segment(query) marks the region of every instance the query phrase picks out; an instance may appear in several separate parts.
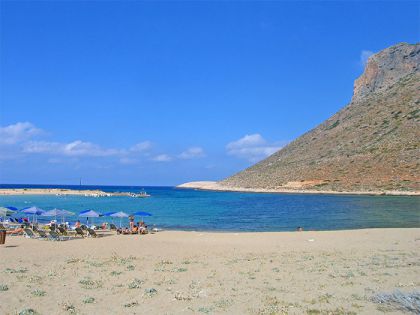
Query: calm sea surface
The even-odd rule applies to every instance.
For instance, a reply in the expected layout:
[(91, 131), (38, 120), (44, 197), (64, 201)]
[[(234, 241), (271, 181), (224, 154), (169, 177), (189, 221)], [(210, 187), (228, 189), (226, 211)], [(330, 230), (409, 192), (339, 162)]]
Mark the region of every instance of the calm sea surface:
[[(114, 197), (50, 196), (0, 196), (0, 206), (14, 206), (20, 209), (24, 207), (35, 205), (46, 210), (57, 208), (65, 209), (77, 213), (88, 208), (103, 213), (114, 211), (122, 211), (129, 213), (144, 211), (154, 214), (144, 219), (149, 226), (155, 225), (160, 228), (180, 230), (225, 231), (289, 231), (301, 226), (308, 230), (328, 230), (382, 227), (420, 227), (420, 197), (335, 195), (270, 194), (226, 192), (213, 192), (179, 189), (171, 187), (90, 186), (53, 186), (25, 185), (24, 188), (58, 188), (81, 189), (98, 189), (109, 192), (120, 191), (139, 192), (142, 188), (152, 196), (148, 198)], [(112, 220), (108, 217), (94, 218), (95, 223)], [(0, 185), (0, 188), (22, 188), (22, 185)], [(65, 220), (73, 222), (78, 219), (76, 215)], [(127, 225), (127, 220), (123, 220), (123, 224)], [(115, 223), (119, 223), (119, 219), (115, 219)]]

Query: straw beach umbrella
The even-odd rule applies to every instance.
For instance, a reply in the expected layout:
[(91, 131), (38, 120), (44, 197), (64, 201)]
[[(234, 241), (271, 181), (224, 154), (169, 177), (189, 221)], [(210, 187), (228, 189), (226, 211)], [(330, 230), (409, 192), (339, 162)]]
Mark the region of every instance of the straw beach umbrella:
[(121, 212), (117, 212), (109, 215), (111, 216), (109, 217), (115, 217), (120, 218), (120, 223), (119, 225), (121, 229), (122, 218), (128, 217), (128, 214), (125, 213), (120, 211)]

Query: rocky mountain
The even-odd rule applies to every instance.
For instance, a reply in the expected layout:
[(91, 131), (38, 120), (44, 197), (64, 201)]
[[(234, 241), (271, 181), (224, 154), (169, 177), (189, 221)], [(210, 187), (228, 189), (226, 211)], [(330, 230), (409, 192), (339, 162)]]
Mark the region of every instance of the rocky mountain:
[(400, 43), (371, 56), (368, 61), (364, 73), (355, 81), (353, 98), (348, 105), (320, 125), (301, 136), (273, 155), (251, 167), (218, 183), (219, 188), (231, 189), (282, 190), (289, 189), (335, 191), (419, 191), (420, 175), (419, 161), (420, 157), (420, 44)]

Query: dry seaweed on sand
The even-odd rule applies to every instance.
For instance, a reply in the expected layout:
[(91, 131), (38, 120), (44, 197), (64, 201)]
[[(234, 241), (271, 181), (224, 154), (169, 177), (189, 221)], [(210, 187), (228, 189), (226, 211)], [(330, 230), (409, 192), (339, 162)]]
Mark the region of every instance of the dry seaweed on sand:
[(420, 314), (420, 291), (404, 292), (396, 290), (390, 293), (378, 293), (372, 297), (372, 301), (386, 307), (391, 309), (395, 309), (416, 314)]

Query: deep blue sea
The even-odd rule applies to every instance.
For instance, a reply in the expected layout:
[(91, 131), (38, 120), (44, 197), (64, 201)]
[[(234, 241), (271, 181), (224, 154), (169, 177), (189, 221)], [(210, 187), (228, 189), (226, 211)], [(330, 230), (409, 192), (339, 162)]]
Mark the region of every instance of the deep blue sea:
[[(53, 196), (0, 196), (0, 206), (14, 206), (20, 209), (34, 205), (46, 210), (57, 208), (69, 210), (77, 213), (86, 209), (92, 209), (98, 212), (123, 211), (127, 213), (133, 213), (137, 211), (146, 211), (154, 215), (144, 219), (148, 225), (166, 229), (179, 230), (223, 231), (290, 231), (301, 225), (306, 230), (327, 230), (396, 227), (420, 227), (420, 198), (405, 196), (378, 196), (332, 195), (274, 194), (199, 191), (166, 187), (102, 186), (74, 186), (56, 185), (52, 186), (36, 185), (0, 185), (0, 188), (57, 188), (80, 189), (98, 189), (109, 192), (120, 191), (138, 192), (143, 189), (152, 196), (148, 198), (112, 197)], [(109, 217), (94, 218), (96, 224), (106, 221), (112, 221)], [(72, 222), (78, 219), (76, 215), (65, 219)], [(127, 225), (128, 220), (123, 220), (123, 224)], [(115, 223), (119, 223), (119, 219), (115, 219)], [(17, 213), (16, 217), (24, 216)]]

